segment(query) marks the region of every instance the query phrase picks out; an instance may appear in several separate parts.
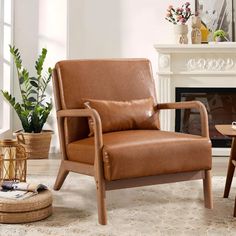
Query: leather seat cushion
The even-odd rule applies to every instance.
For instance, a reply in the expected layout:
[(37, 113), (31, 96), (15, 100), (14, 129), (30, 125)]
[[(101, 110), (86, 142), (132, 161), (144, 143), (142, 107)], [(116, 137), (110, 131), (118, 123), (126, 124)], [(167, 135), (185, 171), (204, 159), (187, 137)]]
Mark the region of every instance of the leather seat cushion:
[[(211, 169), (211, 143), (209, 139), (199, 136), (172, 132), (153, 130), (132, 130), (128, 131), (115, 132), (103, 134), (103, 139), (104, 143), (103, 152), (104, 169), (105, 179), (110, 180), (148, 176), (163, 174), (184, 172)], [(68, 159), (74, 161), (90, 164), (94, 164), (94, 137), (84, 139), (70, 143), (67, 147), (67, 151)]]

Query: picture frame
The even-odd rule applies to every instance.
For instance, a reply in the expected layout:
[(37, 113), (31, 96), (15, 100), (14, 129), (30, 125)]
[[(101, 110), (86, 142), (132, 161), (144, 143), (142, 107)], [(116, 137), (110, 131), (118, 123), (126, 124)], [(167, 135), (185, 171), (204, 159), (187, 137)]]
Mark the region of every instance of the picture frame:
[(210, 0), (195, 0), (195, 14), (199, 14), (200, 18), (201, 16), (202, 24), (204, 25), (213, 33), (217, 30), (222, 30), (226, 32), (227, 38), (229, 41), (234, 42), (235, 40), (235, 34), (234, 13), (234, 1), (236, 0), (214, 0), (208, 1)]

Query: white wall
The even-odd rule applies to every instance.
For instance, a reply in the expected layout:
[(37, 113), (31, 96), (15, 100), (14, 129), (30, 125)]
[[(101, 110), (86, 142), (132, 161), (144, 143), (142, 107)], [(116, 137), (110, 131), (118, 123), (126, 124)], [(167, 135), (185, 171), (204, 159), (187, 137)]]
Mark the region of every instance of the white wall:
[[(44, 68), (53, 67), (58, 60), (66, 59), (67, 55), (67, 0), (15, 0), (15, 5), (14, 20), (15, 24), (14, 31), (14, 44), (19, 48), (22, 55), (23, 63), (29, 70), (32, 75), (35, 75), (34, 63), (43, 46), (48, 49), (47, 57)], [(55, 110), (53, 110), (44, 128), (53, 130), (57, 133), (55, 114)], [(58, 141), (56, 137), (59, 136), (54, 134), (51, 151), (58, 151)], [(13, 130), (21, 128), (18, 117), (14, 115)], [(15, 84), (14, 93), (19, 94), (17, 79), (15, 74)], [(47, 92), (53, 99), (52, 92), (52, 87), (50, 86)]]
[(156, 71), (157, 66), (157, 54), (153, 47), (154, 44), (161, 43), (173, 43), (172, 24), (164, 19), (168, 5), (171, 4), (178, 7), (186, 1), (172, 0), (171, 1), (157, 0), (68, 0), (69, 24), (69, 57), (72, 58), (127, 57), (142, 57), (149, 58), (152, 62), (154, 71)]
[[(34, 0), (15, 0), (14, 5), (14, 27), (13, 44), (20, 49), (21, 55), (23, 59), (23, 65), (28, 69), (30, 73), (34, 73), (34, 62), (38, 52), (38, 1)], [(13, 127), (13, 131), (21, 128), (20, 122), (15, 112), (14, 111)], [(16, 72), (14, 75), (14, 85), (13, 92), (14, 90), (14, 95), (19, 97), (19, 87), (17, 79)]]

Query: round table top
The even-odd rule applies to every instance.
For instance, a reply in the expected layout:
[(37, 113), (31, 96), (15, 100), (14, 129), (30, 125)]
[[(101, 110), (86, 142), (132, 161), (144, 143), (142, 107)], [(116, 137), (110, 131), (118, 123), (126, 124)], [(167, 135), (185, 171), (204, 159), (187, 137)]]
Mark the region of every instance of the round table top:
[(236, 137), (236, 130), (233, 129), (231, 124), (229, 125), (215, 125), (215, 127), (217, 130), (217, 131), (226, 136), (232, 137)]

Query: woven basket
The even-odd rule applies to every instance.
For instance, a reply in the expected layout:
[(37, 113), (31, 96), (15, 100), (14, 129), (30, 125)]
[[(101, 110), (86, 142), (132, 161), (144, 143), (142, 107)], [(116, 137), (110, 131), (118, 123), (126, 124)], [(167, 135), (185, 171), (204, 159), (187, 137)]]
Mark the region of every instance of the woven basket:
[(16, 138), (17, 136), (18, 143), (24, 147), (28, 155), (28, 159), (47, 159), (49, 151), (51, 139), (53, 132), (49, 130), (45, 130), (40, 133), (25, 133), (20, 130), (15, 132)]
[(48, 190), (44, 190), (38, 194), (29, 198), (21, 200), (15, 200), (0, 198), (0, 223), (23, 223), (32, 222), (44, 219), (51, 215), (52, 213), (52, 201), (53, 203), (52, 193)]
[(27, 159), (27, 154), (24, 147), (18, 144), (17, 140), (15, 139), (3, 139), (1, 140), (0, 141), (0, 181), (5, 181), (3, 180), (10, 181), (16, 181), (25, 182), (26, 180)]
[(0, 213), (0, 223), (13, 224), (24, 223), (28, 223), (37, 221), (42, 220), (52, 215), (52, 207), (51, 205), (47, 207), (46, 208), (28, 212), (9, 213), (1, 212)]

